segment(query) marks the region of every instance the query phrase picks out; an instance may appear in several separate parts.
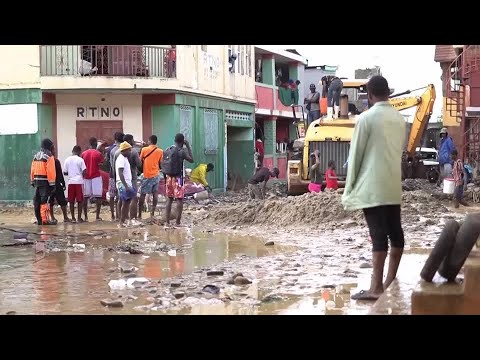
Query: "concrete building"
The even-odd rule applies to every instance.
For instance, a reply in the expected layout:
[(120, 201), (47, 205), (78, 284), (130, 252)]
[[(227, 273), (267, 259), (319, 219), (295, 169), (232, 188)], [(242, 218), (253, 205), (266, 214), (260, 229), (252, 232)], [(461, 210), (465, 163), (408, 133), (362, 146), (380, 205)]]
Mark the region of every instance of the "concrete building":
[(443, 125), (447, 128), (464, 160), (479, 163), (480, 157), (480, 46), (476, 45), (436, 45), (434, 60), (439, 63), (442, 70), (443, 120)]
[(323, 65), (318, 66), (305, 66), (304, 75), (305, 82), (303, 88), (305, 94), (308, 94), (310, 90), (309, 89), (310, 84), (315, 84), (318, 92), (322, 90), (320, 85), (321, 79), (324, 76), (335, 75), (338, 68), (337, 66)]
[(286, 180), (287, 156), (287, 143), (296, 139), (296, 127), (293, 123), (295, 118), (302, 118), (302, 109), (296, 106), (294, 114), (291, 106), (284, 105), (281, 100), (281, 91), (289, 94), (288, 90), (283, 88), (282, 84), (288, 83), (290, 79), (294, 81), (299, 80), (300, 84), (298, 88), (298, 101), (290, 101), (302, 105), (305, 96), (304, 87), (304, 66), (306, 62), (302, 56), (289, 51), (275, 51), (255, 45), (255, 72), (256, 76), (255, 93), (257, 103), (255, 111), (256, 135), (263, 139), (265, 151), (264, 166), (271, 168), (278, 167), (280, 171), (279, 180)]
[(93, 136), (111, 143), (115, 130), (133, 134), (136, 140), (147, 140), (152, 133), (159, 137), (159, 146), (164, 148), (172, 144), (175, 133), (183, 132), (192, 145), (195, 163), (213, 162), (215, 170), (208, 178), (212, 188), (225, 189), (227, 181), (227, 168), (246, 178), (253, 172), (253, 161), (247, 156), (237, 156), (249, 151), (253, 153), (254, 144), (253, 131), (256, 98), (255, 94), (253, 45), (140, 45), (128, 46), (74, 45), (12, 46), (0, 46), (2, 61), (0, 72), (0, 163), (3, 167), (0, 183), (0, 200), (30, 200), (33, 194), (29, 186), (30, 163), (33, 155), (38, 149), (42, 138), (51, 137), (57, 146), (58, 156), (62, 163), (76, 143), (86, 149), (89, 137)]
[(356, 69), (355, 72), (355, 79), (369, 79), (374, 76), (377, 75), (382, 75), (381, 72), (381, 70), (379, 66), (376, 66), (372, 68), (360, 69)]

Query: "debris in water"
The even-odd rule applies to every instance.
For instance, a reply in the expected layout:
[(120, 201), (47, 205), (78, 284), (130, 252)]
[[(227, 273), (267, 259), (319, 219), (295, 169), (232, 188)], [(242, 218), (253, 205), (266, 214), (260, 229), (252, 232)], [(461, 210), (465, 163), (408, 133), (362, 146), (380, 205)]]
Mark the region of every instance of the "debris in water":
[(251, 281), (245, 277), (241, 276), (237, 276), (234, 280), (234, 284), (237, 285), (247, 285), (252, 283), (252, 281)]
[(120, 300), (110, 300), (106, 299), (108, 300), (101, 300), (100, 303), (104, 306), (108, 307), (119, 308), (124, 306), (122, 301)]
[(109, 287), (113, 290), (122, 290), (126, 288), (127, 284), (127, 283), (125, 280), (121, 279), (117, 280), (110, 280), (108, 284)]
[(185, 295), (185, 293), (183, 292), (177, 292), (172, 295), (177, 299), (180, 299), (184, 297)]
[(282, 297), (278, 295), (274, 294), (271, 294), (266, 296), (262, 299), (263, 304), (264, 303), (268, 303), (276, 301), (278, 301), (282, 300)]
[(5, 313), (7, 314), (5, 315), (15, 315), (18, 313), (15, 311), (9, 311)]
[(177, 288), (181, 286), (181, 282), (171, 282), (170, 286), (174, 288)]
[(361, 264), (360, 263), (360, 268), (366, 269), (367, 268), (371, 268), (373, 267), (371, 263), (365, 262)]
[(207, 276), (220, 276), (224, 275), (224, 271), (218, 270), (209, 270), (211, 271), (207, 271)]
[(333, 285), (327, 284), (329, 285), (323, 285), (322, 288), (327, 289), (335, 289), (336, 287), (337, 286)]
[(86, 246), (84, 245), (86, 244), (72, 244), (73, 248), (75, 252), (81, 252), (85, 251)]
[(170, 256), (175, 257), (176, 255), (176, 250), (174, 249), (170, 250), (166, 253)]
[(214, 295), (219, 294), (220, 290), (220, 288), (214, 285), (207, 285), (201, 290), (203, 291)]
[(274, 245), (274, 241), (268, 241), (263, 245), (268, 246), (273, 246)]
[(134, 266), (120, 266), (120, 271), (123, 273), (130, 273), (135, 271), (139, 269)]
[(149, 280), (143, 277), (137, 277), (135, 278), (131, 278), (127, 279), (126, 284), (126, 286), (130, 288), (134, 288), (137, 284), (138, 285), (144, 284), (149, 282)]

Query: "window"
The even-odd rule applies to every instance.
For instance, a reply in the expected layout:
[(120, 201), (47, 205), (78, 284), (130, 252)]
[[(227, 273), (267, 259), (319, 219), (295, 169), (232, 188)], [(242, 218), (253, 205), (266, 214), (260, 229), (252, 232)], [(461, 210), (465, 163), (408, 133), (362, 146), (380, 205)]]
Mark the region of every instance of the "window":
[(189, 141), (191, 145), (193, 142), (193, 133), (192, 129), (193, 121), (193, 108), (189, 106), (182, 106), (184, 105), (180, 106), (180, 133), (184, 134), (185, 139)]
[(205, 52), (207, 52), (207, 45), (201, 45), (201, 50)]
[(246, 76), (247, 74), (250, 78), (252, 75), (252, 68), (251, 63), (252, 57), (251, 50), (252, 46), (250, 45), (246, 45)]
[(240, 45), (239, 48), (239, 57), (240, 73), (241, 75), (245, 75), (245, 45)]
[(205, 154), (216, 154), (218, 150), (218, 129), (219, 125), (218, 118), (218, 114), (217, 110), (211, 109), (204, 109), (204, 119), (205, 141)]

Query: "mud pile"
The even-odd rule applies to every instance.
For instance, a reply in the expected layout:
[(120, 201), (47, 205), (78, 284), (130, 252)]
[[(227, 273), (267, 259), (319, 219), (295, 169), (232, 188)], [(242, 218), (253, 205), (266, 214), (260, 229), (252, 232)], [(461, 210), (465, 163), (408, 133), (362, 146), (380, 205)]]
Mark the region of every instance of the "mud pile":
[(285, 227), (296, 224), (311, 225), (316, 225), (336, 221), (340, 221), (348, 219), (353, 220), (361, 220), (363, 216), (361, 211), (351, 212), (345, 211), (341, 202), (341, 195), (334, 193), (323, 193), (317, 194), (307, 193), (300, 196), (290, 196), (282, 198), (272, 198), (261, 201), (255, 201), (239, 202), (234, 204), (211, 208), (208, 214), (203, 217), (221, 224), (234, 225), (250, 224), (280, 226)]
[[(359, 223), (364, 223), (364, 217), (362, 211), (345, 211), (341, 201), (341, 195), (337, 193), (323, 193), (317, 194), (307, 193), (300, 196), (286, 196), (281, 187), (268, 190), (265, 201), (258, 201), (248, 200), (248, 194), (246, 190), (239, 192), (227, 194), (220, 199), (218, 206), (209, 206), (208, 210), (198, 214), (197, 220), (208, 220), (220, 225), (257, 225), (285, 227), (302, 225), (306, 227), (322, 225), (335, 225), (339, 222), (346, 221), (353, 221)], [(426, 180), (408, 179), (403, 184), (404, 188), (409, 188), (402, 193), (402, 217), (407, 222), (418, 222), (421, 216), (426, 217), (447, 213), (448, 209), (442, 204), (443, 200), (448, 200), (448, 195), (443, 194), (440, 189)]]

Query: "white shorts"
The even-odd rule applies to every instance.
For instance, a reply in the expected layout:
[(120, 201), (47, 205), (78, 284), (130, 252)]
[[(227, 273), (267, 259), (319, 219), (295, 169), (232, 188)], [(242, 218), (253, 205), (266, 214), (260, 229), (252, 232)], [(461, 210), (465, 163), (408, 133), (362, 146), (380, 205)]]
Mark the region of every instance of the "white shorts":
[(83, 193), (85, 198), (89, 198), (93, 197), (97, 198), (101, 198), (103, 194), (103, 183), (102, 178), (100, 175), (99, 177), (91, 179), (84, 179)]

